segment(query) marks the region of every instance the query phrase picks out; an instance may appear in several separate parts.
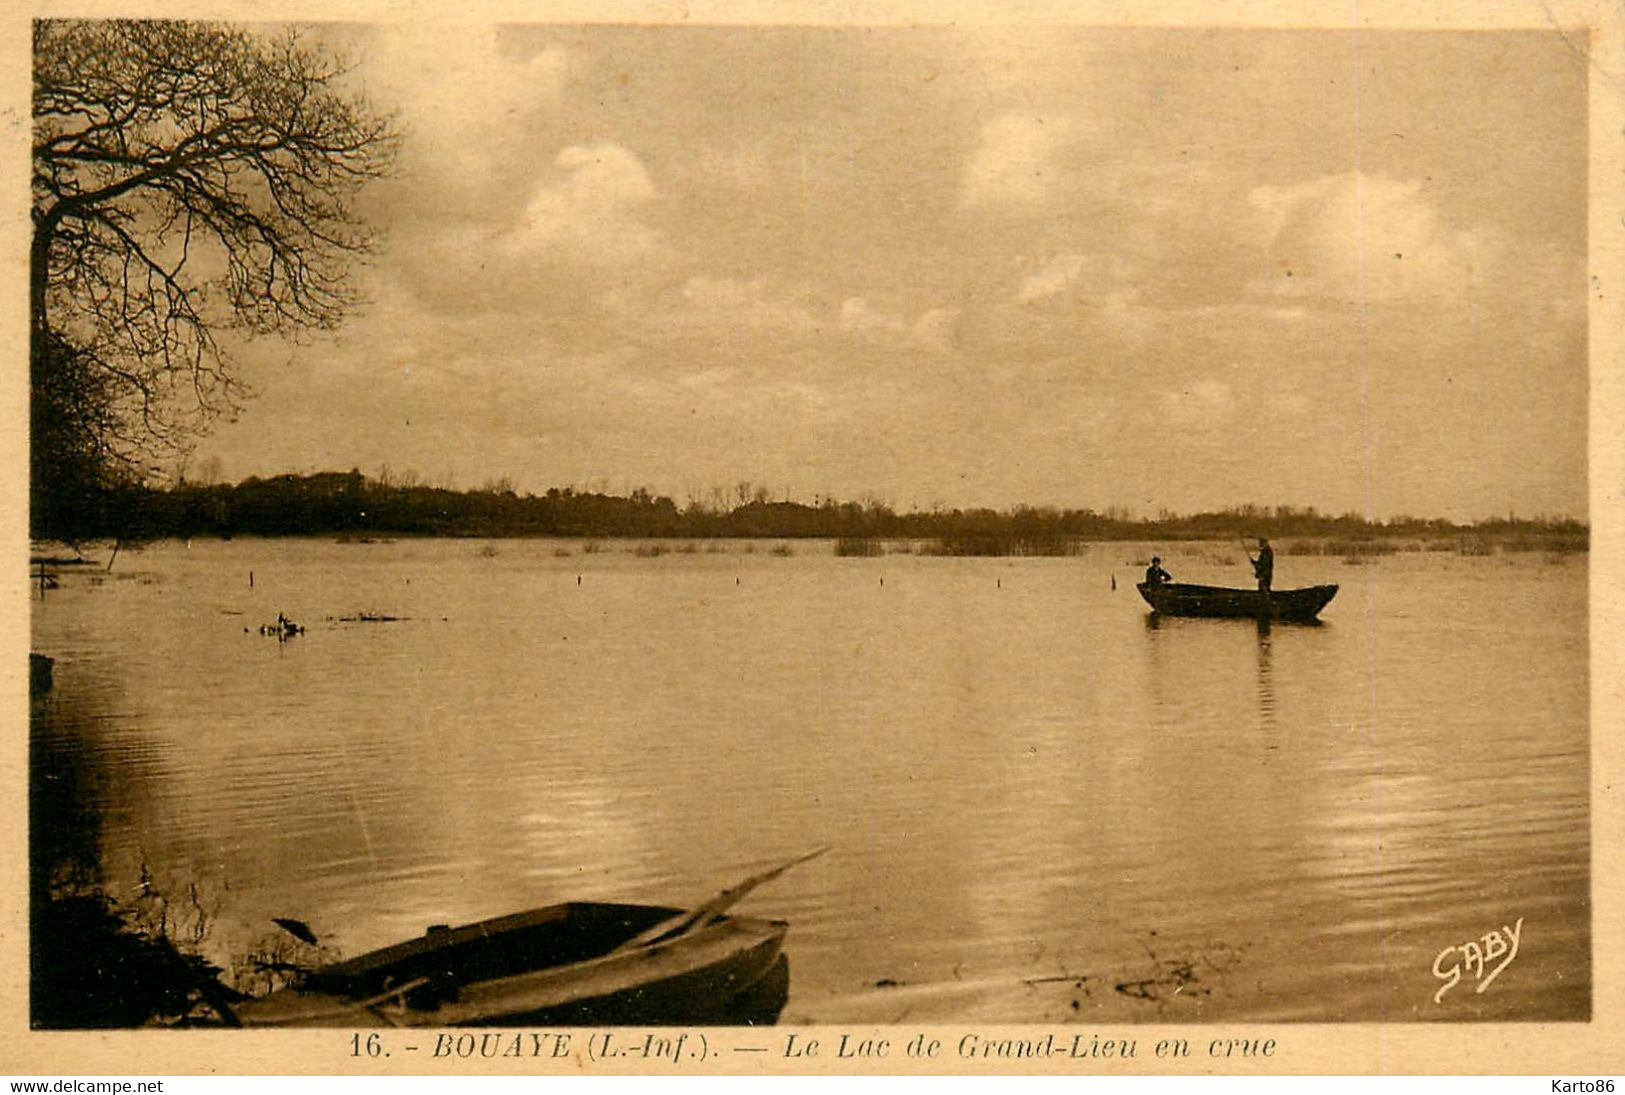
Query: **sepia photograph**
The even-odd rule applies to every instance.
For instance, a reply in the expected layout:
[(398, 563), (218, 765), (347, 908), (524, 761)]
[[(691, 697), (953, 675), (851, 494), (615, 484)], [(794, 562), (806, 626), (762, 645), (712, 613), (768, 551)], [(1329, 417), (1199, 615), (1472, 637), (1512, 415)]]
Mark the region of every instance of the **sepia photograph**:
[(27, 962), (19, 1032), (338, 1028), (309, 1069), (340, 1072), (366, 1056), (539, 1067), (583, 1052), (609, 1072), (711, 1060), (712, 1071), (778, 1066), (1154, 1069), (1171, 1038), (1200, 1070), (1270, 1069), (1278, 1041), (1310, 1026), (1544, 1024), (1596, 1037), (1610, 918), (1598, 919), (1598, 672), (1598, 498), (1596, 350), (1595, 122), (1597, 26), (1528, 8), (1489, 26), (1293, 21), (946, 17), (916, 5), (907, 17), (575, 17), (547, 9), (420, 20), (385, 11), (90, 14), (46, 5), (10, 27), (32, 101), (5, 124), (28, 149), (29, 216), (9, 238), (18, 321), (26, 277), (29, 384), (11, 416), (26, 441), (25, 717), (14, 710), (21, 828), (7, 838)]

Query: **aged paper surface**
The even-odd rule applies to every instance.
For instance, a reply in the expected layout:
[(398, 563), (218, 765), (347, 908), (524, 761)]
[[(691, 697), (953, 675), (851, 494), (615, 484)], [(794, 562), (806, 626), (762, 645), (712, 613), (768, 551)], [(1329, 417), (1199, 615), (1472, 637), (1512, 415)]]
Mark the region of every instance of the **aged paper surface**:
[[(466, 4), (453, 11), (386, 3), (254, 5), (42, 3), (8, 11), (0, 38), (5, 147), (3, 245), (7, 293), (0, 336), (12, 365), (5, 391), (6, 512), (12, 549), (6, 736), (0, 759), (7, 803), (0, 865), (0, 1059), (15, 1076), (223, 1074), (671, 1074), (1087, 1074), (1512, 1073), (1583, 1077), (1625, 1070), (1625, 919), (1618, 850), (1625, 845), (1618, 724), (1621, 708), (1618, 637), (1625, 603), (1625, 578), (1620, 574), (1622, 475), (1621, 283), (1625, 270), (1625, 53), (1619, 7), (1606, 3), (1259, 3), (1219, 7), (1197, 3), (976, 5), (952, 3), (822, 4)], [(23, 203), (29, 158), (29, 17), (105, 17), (113, 15), (428, 25), (431, 18), (471, 23), (829, 27), (950, 27), (961, 40), (999, 39), (1015, 28), (1212, 28), (1263, 35), (1310, 28), (1348, 37), (1401, 30), (1417, 32), (1416, 63), (1427, 65), (1429, 41), (1486, 30), (1543, 32), (1559, 36), (1589, 75), (1588, 300), (1590, 373), (1589, 420), (1572, 426), (1587, 433), (1590, 548), (1591, 902), (1591, 1018), (1573, 1022), (1231, 1025), (1152, 1019), (1129, 1026), (989, 1025), (974, 1021), (883, 1027), (845, 1026), (706, 1029), (706, 1059), (679, 1068), (662, 1060), (600, 1059), (588, 1028), (580, 1031), (562, 1061), (545, 1054), (513, 1061), (356, 1054), (352, 1031), (269, 1033), (250, 1031), (37, 1032), (29, 1030), (27, 910), (27, 698), (21, 668), (29, 634), (29, 593), (22, 564), (27, 543), (26, 286), (29, 224)], [(979, 1058), (946, 1052), (933, 1060), (909, 1055), (904, 1047), (918, 1037), (953, 1048), (968, 1034), (984, 1042), (1132, 1038), (1141, 1046), (1136, 1060)], [(1001, 131), (993, 119), (987, 163), (967, 178), (964, 202), (973, 204), (998, 187), (1024, 201), (1041, 172), (1037, 138), (1018, 121)], [(1077, 264), (1062, 256), (1031, 273), (1021, 292), (1036, 300), (1077, 278)], [(899, 322), (854, 297), (841, 314), (856, 330), (901, 328)], [(1222, 1060), (1210, 1050), (1222, 1038), (1271, 1045), (1268, 1057)], [(1454, 453), (1431, 453), (1443, 481), (1476, 459), (1464, 432)], [(845, 1037), (850, 1045), (888, 1043), (886, 1055), (835, 1059), (830, 1050)], [(1159, 1059), (1150, 1047), (1170, 1039), (1186, 1039), (1195, 1050), (1182, 1060)], [(1320, 123), (1359, 132), (1361, 120), (1329, 105)], [(907, 316), (913, 338), (935, 338), (932, 315)], [(447, 125), (479, 110), (472, 101), (445, 103)], [(597, 179), (603, 187), (647, 185), (635, 176)], [(814, 1059), (792, 1051), (816, 1039), (826, 1051)], [(1358, 270), (1365, 292), (1381, 292), (1376, 274)], [(1462, 938), (1490, 924), (1462, 924)], [(1024, 501), (1006, 491), (1002, 505)]]

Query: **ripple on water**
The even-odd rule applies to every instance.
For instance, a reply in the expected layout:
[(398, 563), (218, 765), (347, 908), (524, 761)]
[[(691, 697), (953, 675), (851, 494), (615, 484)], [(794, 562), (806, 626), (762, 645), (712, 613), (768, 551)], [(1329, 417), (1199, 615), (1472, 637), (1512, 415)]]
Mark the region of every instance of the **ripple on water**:
[[(514, 542), (489, 559), (459, 541), (365, 545), (237, 541), (153, 546), (139, 560), (156, 581), (65, 582), (33, 615), (33, 647), (58, 658), (57, 685), (35, 728), (45, 762), (71, 782), (104, 872), (127, 886), (142, 864), (165, 877), (203, 879), (227, 920), (263, 927), (273, 915), (299, 916), (350, 953), (451, 924), (573, 897), (688, 903), (816, 843), (834, 848), (755, 893), (742, 908), (791, 920), (792, 990), (787, 1016), (813, 1021), (1282, 1019), (1577, 1018), (1590, 1013), (1586, 569), (1450, 556), (1348, 569), (1313, 557), (1292, 557), (1295, 578), (1343, 582), (1324, 627), (1256, 629), (1226, 621), (1148, 621), (1142, 604), (1108, 582), (1118, 550), (1063, 560), (839, 559), (814, 551), (649, 556)], [(1440, 948), (1523, 915), (1531, 947), (1489, 992), (1434, 1006), (1430, 962)], [(1161, 548), (1183, 578), (1227, 581), (1197, 546)], [(313, 627), (282, 645), (242, 629), (281, 610)], [(1189, 964), (1201, 989), (1135, 996), (1116, 985), (1159, 985)], [(364, 608), (407, 618), (387, 625), (314, 625)]]

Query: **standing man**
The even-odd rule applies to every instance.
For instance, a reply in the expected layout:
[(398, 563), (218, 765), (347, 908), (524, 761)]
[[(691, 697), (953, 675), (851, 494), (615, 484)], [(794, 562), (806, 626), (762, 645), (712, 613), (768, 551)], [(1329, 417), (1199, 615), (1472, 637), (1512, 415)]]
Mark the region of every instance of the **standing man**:
[(1256, 559), (1251, 559), (1259, 591), (1267, 595), (1270, 593), (1273, 574), (1273, 551), (1267, 538), (1259, 537), (1259, 553)]

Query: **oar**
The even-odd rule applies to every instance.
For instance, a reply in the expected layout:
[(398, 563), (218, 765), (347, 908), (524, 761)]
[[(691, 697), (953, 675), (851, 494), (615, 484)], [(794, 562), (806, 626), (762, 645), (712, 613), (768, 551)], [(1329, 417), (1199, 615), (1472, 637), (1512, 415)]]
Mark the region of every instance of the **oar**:
[(428, 976), (422, 976), (392, 988), (383, 993), (354, 1002), (352, 1006), (359, 1009), (376, 1010), (376, 1006), (413, 991), (431, 982), (432, 978)]
[(774, 879), (792, 867), (816, 857), (829, 850), (830, 845), (824, 845), (769, 870), (750, 877), (723, 891), (705, 903), (661, 922), (628, 940), (609, 953), (613, 954), (642, 947), (664, 938), (700, 929), (715, 919), (759, 886)]
[[(393, 987), (382, 993), (362, 999), (348, 1002), (349, 1008), (368, 1012), (385, 1020), (396, 1027), (402, 1024), (388, 1012), (379, 1010), (379, 1006), (432, 982), (432, 976), (423, 976)], [(332, 1014), (331, 1010), (320, 1006), (299, 1013), (278, 1015), (278, 1024), (293, 1025), (308, 1019), (315, 1020)]]

